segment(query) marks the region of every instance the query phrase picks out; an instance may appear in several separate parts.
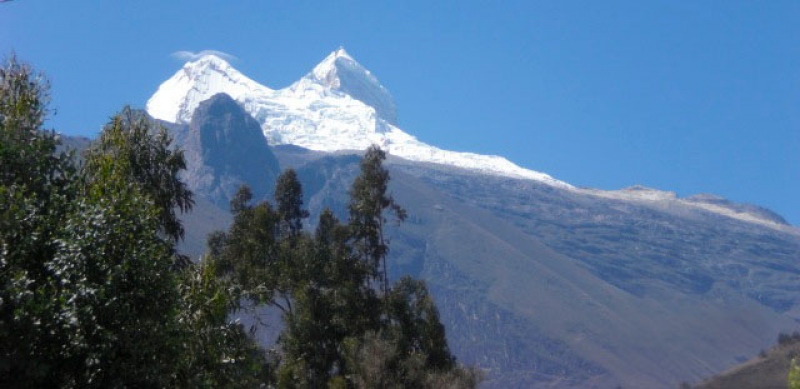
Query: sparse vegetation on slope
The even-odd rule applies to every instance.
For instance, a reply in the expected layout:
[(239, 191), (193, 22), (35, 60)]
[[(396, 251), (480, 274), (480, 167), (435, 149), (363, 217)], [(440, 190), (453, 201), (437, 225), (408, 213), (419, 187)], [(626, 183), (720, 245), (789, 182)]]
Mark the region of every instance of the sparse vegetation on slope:
[(794, 386), (789, 385), (790, 372), (794, 360), (800, 357), (800, 333), (796, 332), (792, 334), (783, 334), (779, 335), (777, 344), (770, 349), (762, 351), (758, 356), (742, 364), (693, 386), (687, 384), (683, 386), (698, 389), (713, 389), (746, 388), (756, 389), (798, 387), (799, 382), (795, 382)]

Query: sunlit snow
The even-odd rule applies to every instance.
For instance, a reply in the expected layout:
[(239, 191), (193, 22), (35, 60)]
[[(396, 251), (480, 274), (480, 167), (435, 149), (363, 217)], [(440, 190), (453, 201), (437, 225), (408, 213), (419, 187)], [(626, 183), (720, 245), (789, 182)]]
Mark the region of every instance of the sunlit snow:
[(576, 188), (543, 173), (523, 168), (502, 157), (444, 150), (424, 143), (397, 127), (395, 102), (390, 94), (371, 73), (340, 48), (333, 52), (302, 78), (285, 89), (273, 90), (245, 76), (219, 56), (207, 55), (190, 62), (161, 85), (146, 105), (147, 112), (155, 118), (176, 123), (188, 123), (199, 103), (218, 93), (226, 93), (236, 100), (260, 123), (265, 136), (271, 145), (292, 144), (313, 150), (329, 152), (364, 150), (375, 143), (392, 155), (406, 160), (452, 166), (491, 175), (534, 180), (553, 186), (611, 199), (648, 203), (663, 207), (682, 206), (687, 209), (708, 211), (744, 221), (781, 229), (790, 228), (758, 215), (719, 205), (679, 198), (673, 193), (637, 187), (615, 191)]
[(375, 143), (390, 154), (407, 160), (448, 165), (489, 174), (536, 180), (558, 187), (571, 188), (570, 184), (554, 179), (546, 174), (523, 168), (502, 157), (444, 150), (421, 142), (396, 126), (396, 109), (392, 97), (373, 75), (340, 48), (329, 55), (306, 76), (284, 89), (274, 90), (260, 84), (243, 75), (218, 56), (209, 55), (188, 63), (172, 77), (163, 83), (147, 103), (146, 110), (153, 117), (170, 122), (188, 123), (196, 107), (203, 101), (218, 93), (226, 93), (239, 102), (261, 125), (265, 136), (271, 145), (292, 144), (313, 150), (331, 152), (347, 150), (363, 150)]

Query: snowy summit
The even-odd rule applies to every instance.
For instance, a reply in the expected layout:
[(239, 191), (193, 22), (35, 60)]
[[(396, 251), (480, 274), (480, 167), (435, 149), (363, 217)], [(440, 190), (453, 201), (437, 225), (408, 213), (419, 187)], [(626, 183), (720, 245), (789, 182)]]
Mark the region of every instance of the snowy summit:
[(329, 152), (349, 150), (363, 150), (376, 143), (389, 154), (409, 160), (453, 166), (489, 174), (534, 180), (564, 188), (572, 188), (569, 184), (555, 179), (546, 174), (523, 168), (502, 157), (443, 150), (420, 141), (397, 127), (397, 115), (394, 99), (378, 79), (348, 54), (342, 47), (329, 55), (304, 77), (286, 88), (273, 90), (252, 80), (235, 69), (226, 61), (218, 56), (208, 55), (187, 63), (174, 75), (162, 84), (146, 104), (146, 111), (155, 118), (174, 123), (188, 123), (199, 103), (218, 93), (226, 93), (242, 105), (259, 123), (268, 142), (273, 145), (292, 144), (313, 150)]

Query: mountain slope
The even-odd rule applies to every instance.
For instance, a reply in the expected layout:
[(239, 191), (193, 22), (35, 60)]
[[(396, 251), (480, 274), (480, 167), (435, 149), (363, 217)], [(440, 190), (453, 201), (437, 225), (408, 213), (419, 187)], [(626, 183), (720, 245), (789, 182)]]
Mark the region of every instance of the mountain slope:
[[(631, 202), (549, 187), (535, 182), (469, 174), (461, 170), (443, 171), (439, 166), (390, 160), (391, 190), (410, 215), (405, 224), (391, 228), (390, 276), (409, 274), (426, 278), (439, 308), (452, 349), (462, 362), (476, 364), (487, 371), (486, 387), (508, 388), (549, 387), (628, 387), (673, 388), (681, 382), (697, 382), (750, 358), (770, 345), (778, 333), (795, 329), (799, 302), (796, 258), (800, 257), (800, 233), (794, 228), (787, 232), (697, 209), (679, 202), (664, 206), (648, 202)], [(358, 156), (315, 152), (283, 145), (273, 149), (282, 166), (296, 168), (303, 184), (307, 204), (314, 214), (329, 206), (346, 218), (347, 189), (358, 171)], [(196, 259), (204, 250), (206, 234), (226, 227), (231, 215), (198, 195), (194, 212), (183, 216), (188, 234), (180, 249)], [(171, 129), (175, 136), (190, 129), (177, 125)]]
[(797, 360), (800, 355), (800, 340), (797, 333), (790, 335), (783, 335), (779, 337), (779, 343), (750, 360), (690, 387), (697, 389), (715, 389), (738, 388), (761, 389), (786, 388), (789, 374), (793, 359)]
[[(576, 188), (541, 173), (523, 169), (501, 158), (449, 152), (424, 144), (394, 126), (394, 103), (375, 78), (342, 50), (337, 50), (305, 77), (288, 88), (275, 90), (256, 84), (215, 58), (190, 63), (163, 85), (148, 103), (148, 111), (171, 123), (177, 139), (191, 139), (188, 119), (203, 100), (218, 92), (227, 92), (257, 123), (282, 167), (296, 167), (312, 219), (327, 206), (346, 219), (347, 190), (358, 171), (358, 156), (351, 154), (375, 142), (388, 150), (394, 196), (409, 212), (408, 222), (391, 230), (390, 275), (413, 274), (427, 279), (441, 313), (451, 345), (460, 360), (488, 370), (487, 387), (629, 387), (670, 388), (683, 381), (694, 382), (746, 359), (768, 345), (778, 332), (793, 330), (800, 315), (800, 264), (800, 231), (770, 211), (751, 205), (736, 204), (710, 194), (679, 198), (675, 193), (637, 186), (616, 191)], [(230, 152), (218, 161), (231, 166), (251, 165)], [(214, 210), (204, 209), (205, 220), (224, 220)], [(211, 156), (198, 152), (193, 163), (208, 164)], [(240, 180), (251, 185), (262, 185), (258, 174)], [(232, 141), (225, 145), (233, 151), (248, 147)], [(210, 174), (214, 178), (225, 169), (214, 169)]]
[(566, 188), (602, 197), (641, 202), (658, 203), (662, 206), (678, 202), (695, 208), (778, 228), (786, 227), (785, 221), (768, 212), (749, 206), (735, 206), (708, 195), (678, 200), (673, 194), (636, 187), (620, 191), (602, 191), (576, 188), (547, 174), (523, 168), (501, 157), (449, 151), (425, 144), (396, 126), (396, 106), (390, 94), (371, 73), (341, 48), (329, 55), (302, 78), (286, 88), (274, 90), (262, 85), (240, 73), (224, 60), (211, 54), (190, 62), (161, 85), (147, 103), (147, 112), (155, 118), (171, 123), (188, 124), (200, 103), (218, 93), (226, 93), (239, 103), (260, 125), (265, 137), (271, 145), (294, 145), (317, 151), (334, 152), (362, 150), (376, 143), (391, 155), (411, 161), (434, 163), (444, 168), (453, 167), (476, 173), (538, 181), (559, 188)]
[[(489, 369), (488, 387), (524, 387), (545, 384), (555, 387), (674, 387), (683, 381), (696, 381), (756, 354), (780, 332), (796, 325), (788, 313), (800, 302), (795, 291), (800, 273), (793, 263), (800, 253), (798, 233), (788, 234), (707, 212), (700, 215), (687, 205), (658, 210), (645, 203), (630, 203), (519, 180), (448, 173), (427, 166), (398, 161), (390, 164), (395, 198), (409, 210), (409, 221), (392, 231), (391, 274), (413, 274), (425, 278), (432, 287), (453, 348), (461, 360)], [(344, 218), (347, 185), (357, 171), (356, 161), (349, 157), (327, 157), (308, 162), (299, 169), (310, 208), (317, 213), (324, 205), (338, 210)], [(744, 250), (725, 251), (731, 240), (737, 242)], [(290, 160), (289, 151), (277, 149), (280, 160)], [(760, 246), (758, 255), (748, 249)]]
[[(555, 191), (538, 184), (488, 177), (480, 178), (434, 173), (414, 167), (410, 172), (461, 205), (452, 211), (463, 218), (449, 224), (480, 226), (487, 230), (487, 239), (457, 232), (435, 245), (422, 234), (428, 246), (446, 245), (452, 249), (445, 257), (475, 280), (498, 272), (504, 276), (490, 279), (489, 298), (547, 331), (548, 337), (566, 342), (572, 352), (603, 368), (608, 375), (598, 375), (629, 387), (674, 387), (678, 382), (703, 376), (758, 352), (780, 329), (792, 328), (796, 324), (788, 314), (798, 305), (797, 286), (800, 279), (796, 259), (800, 254), (800, 240), (796, 231), (789, 234), (709, 213), (700, 214), (688, 207), (651, 208), (651, 204), (611, 201), (569, 191)], [(493, 245), (513, 246), (517, 255), (528, 256), (518, 266), (508, 262), (514, 253), (492, 253)], [(487, 262), (488, 268), (465, 268), (464, 259)], [(542, 242), (549, 250), (545, 251), (525, 242)], [(529, 363), (528, 377), (535, 377), (535, 363)], [(534, 270), (549, 262), (549, 271)], [(486, 211), (483, 217), (475, 208)], [(570, 287), (556, 287), (563, 282)]]

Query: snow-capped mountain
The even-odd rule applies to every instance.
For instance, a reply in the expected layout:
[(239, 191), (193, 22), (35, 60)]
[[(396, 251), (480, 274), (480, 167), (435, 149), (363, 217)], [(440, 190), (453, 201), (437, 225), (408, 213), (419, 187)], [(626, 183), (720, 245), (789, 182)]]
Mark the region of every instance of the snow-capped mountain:
[(290, 87), (295, 91), (306, 90), (313, 84), (320, 84), (344, 93), (374, 108), (380, 118), (393, 125), (397, 125), (397, 119), (396, 106), (393, 98), (387, 89), (367, 70), (346, 53), (342, 47), (327, 57), (308, 74)]
[[(264, 181), (272, 182), (280, 168), (295, 168), (303, 187), (305, 204), (313, 216), (329, 208), (346, 221), (349, 188), (358, 171), (358, 157), (334, 151), (362, 150), (375, 142), (398, 158), (389, 160), (395, 197), (414, 219), (391, 232), (390, 275), (414, 274), (425, 278), (433, 293), (452, 348), (460, 360), (487, 370), (486, 387), (676, 387), (681, 380), (695, 381), (728, 367), (771, 343), (778, 332), (795, 330), (800, 312), (800, 300), (796, 286), (800, 281), (800, 230), (768, 210), (711, 195), (679, 196), (673, 192), (638, 186), (612, 191), (571, 187), (544, 174), (524, 169), (502, 158), (442, 150), (423, 143), (397, 127), (395, 103), (388, 92), (373, 75), (341, 49), (331, 54), (304, 77), (284, 89), (271, 89), (241, 74), (220, 58), (208, 56), (189, 63), (160, 87), (147, 104), (150, 115), (169, 122), (178, 146), (185, 150), (189, 167), (183, 177), (199, 199), (193, 213), (185, 215), (187, 228), (186, 252), (198, 257), (204, 252), (207, 234), (230, 223), (230, 214), (222, 210), (239, 184), (248, 184), (262, 199), (271, 193)], [(261, 134), (273, 145), (292, 144), (323, 152), (308, 152), (296, 147), (268, 147)], [(472, 174), (465, 170), (426, 164), (431, 162), (489, 173)]]
[(218, 93), (226, 93), (235, 99), (260, 123), (265, 136), (271, 145), (292, 144), (313, 150), (329, 152), (348, 150), (363, 150), (375, 143), (390, 154), (407, 160), (447, 165), (495, 175), (536, 180), (558, 187), (571, 188), (569, 184), (555, 179), (546, 174), (523, 168), (502, 157), (444, 150), (424, 143), (397, 127), (395, 103), (391, 95), (371, 73), (341, 48), (333, 52), (302, 78), (286, 88), (274, 90), (248, 78), (221, 58), (211, 54), (187, 63), (172, 77), (163, 83), (147, 103), (146, 111), (155, 118), (179, 124), (188, 123), (199, 103)]
[(330, 54), (301, 79), (283, 89), (272, 89), (245, 76), (219, 56), (207, 55), (187, 63), (169, 79), (162, 84), (146, 104), (146, 111), (155, 118), (182, 125), (189, 124), (197, 107), (204, 101), (219, 93), (225, 93), (238, 102), (259, 124), (269, 144), (274, 146), (289, 144), (324, 152), (364, 150), (375, 143), (390, 154), (406, 160), (450, 166), (495, 176), (528, 179), (563, 189), (621, 201), (647, 203), (657, 207), (685, 206), (695, 211), (716, 213), (732, 218), (784, 230), (788, 228), (785, 221), (777, 219), (755, 207), (740, 207), (727, 203), (700, 201), (693, 197), (681, 198), (669, 192), (654, 190), (624, 190), (609, 191), (577, 188), (543, 173), (521, 167), (502, 157), (444, 150), (424, 143), (398, 127), (395, 101), (388, 91), (371, 72), (358, 63), (342, 47)]

